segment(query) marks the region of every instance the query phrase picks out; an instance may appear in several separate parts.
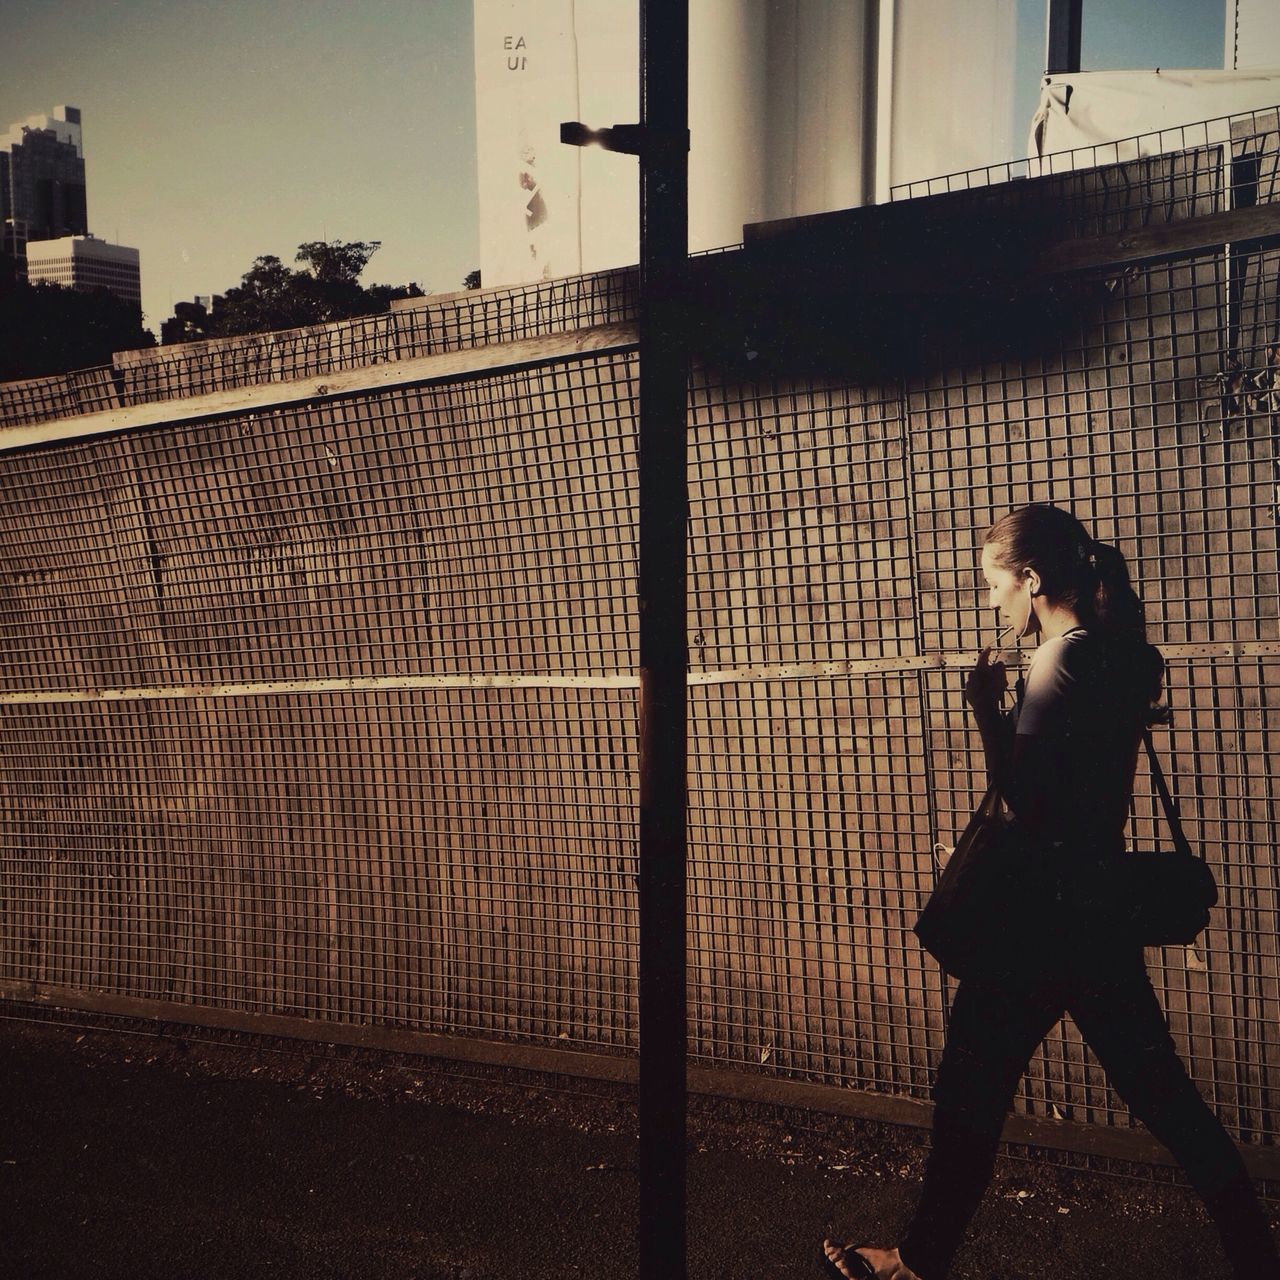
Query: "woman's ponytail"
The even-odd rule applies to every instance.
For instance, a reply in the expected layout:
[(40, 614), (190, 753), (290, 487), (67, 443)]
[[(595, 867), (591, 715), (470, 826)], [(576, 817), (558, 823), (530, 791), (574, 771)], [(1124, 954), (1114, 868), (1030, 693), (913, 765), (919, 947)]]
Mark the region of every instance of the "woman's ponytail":
[(1146, 641), (1146, 623), (1144, 606), (1132, 587), (1126, 559), (1115, 545), (1092, 541), (1087, 545), (1086, 556), (1092, 588), (1091, 598), (1080, 602), (1094, 617), (1104, 631), (1136, 640)]
[(1085, 614), (1091, 613), (1102, 632), (1122, 641), (1133, 657), (1135, 665), (1134, 678), (1143, 695), (1152, 705), (1159, 701), (1163, 688), (1164, 662), (1158, 650), (1147, 641), (1145, 608), (1133, 588), (1126, 559), (1121, 551), (1113, 545), (1089, 540), (1086, 556), (1092, 579), (1091, 600), (1080, 600)]

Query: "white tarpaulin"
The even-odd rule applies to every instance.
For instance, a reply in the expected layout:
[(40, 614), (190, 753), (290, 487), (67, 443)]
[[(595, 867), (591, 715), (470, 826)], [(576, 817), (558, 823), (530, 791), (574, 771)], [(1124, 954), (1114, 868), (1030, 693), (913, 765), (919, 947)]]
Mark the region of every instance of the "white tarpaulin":
[(1133, 139), (1131, 145), (1104, 159), (1121, 161), (1218, 140), (1201, 133), (1183, 140), (1182, 127), (1240, 113), (1280, 106), (1280, 68), (1242, 72), (1197, 70), (1110, 71), (1055, 74), (1045, 77), (1028, 144), (1028, 156), (1033, 160), (1056, 153)]

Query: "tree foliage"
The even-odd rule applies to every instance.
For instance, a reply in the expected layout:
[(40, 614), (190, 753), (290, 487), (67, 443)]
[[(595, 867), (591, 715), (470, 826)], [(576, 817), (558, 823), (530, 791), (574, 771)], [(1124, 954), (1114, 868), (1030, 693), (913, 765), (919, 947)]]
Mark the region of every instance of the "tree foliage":
[(16, 280), (12, 259), (0, 262), (0, 381), (43, 377), (111, 363), (114, 352), (156, 345), (154, 334), (143, 328), (138, 307), (101, 288), (85, 292), (46, 283), (32, 284)]
[(315, 241), (299, 245), (295, 261), (306, 263), (315, 279), (326, 284), (341, 283), (356, 284), (373, 254), (381, 246), (379, 241), (363, 242)]
[(264, 332), (301, 327), (385, 312), (393, 299), (425, 296), (416, 282), (406, 286), (376, 285), (366, 288), (358, 282), (380, 242), (376, 242), (308, 241), (298, 246), (295, 262), (303, 264), (302, 269), (291, 268), (275, 255), (258, 256), (239, 284), (214, 299), (211, 313), (193, 304), (180, 304), (162, 330), (165, 342)]

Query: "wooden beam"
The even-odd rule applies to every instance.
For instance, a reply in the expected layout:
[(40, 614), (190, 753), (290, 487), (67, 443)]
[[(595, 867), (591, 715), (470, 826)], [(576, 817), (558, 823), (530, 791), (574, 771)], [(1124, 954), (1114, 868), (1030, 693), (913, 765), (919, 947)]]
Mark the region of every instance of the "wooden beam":
[[(240, 698), (417, 689), (638, 689), (641, 680), (635, 672), (616, 672), (611, 674), (575, 675), (499, 673), (474, 675), (453, 674), (341, 677), (191, 685), (124, 686), (65, 689), (24, 689), (0, 692), (0, 706), (92, 704), (220, 698)], [(785, 665), (693, 669), (687, 673), (687, 684), (696, 686), (854, 677), (887, 673), (969, 671), (977, 654), (962, 650), (930, 650), (920, 654)], [(1165, 659), (1255, 659), (1280, 657), (1280, 642), (1251, 640), (1160, 644)], [(1005, 664), (1018, 667), (1030, 652), (1006, 653)]]
[(1052, 277), (1219, 250), (1223, 245), (1242, 247), (1280, 243), (1280, 202), (1232, 210), (1098, 236), (1063, 240), (1061, 223), (1053, 218), (1054, 184), (1063, 174), (1028, 180), (1008, 206), (1000, 203), (1000, 189), (976, 189), (890, 205), (843, 211), (749, 227), (746, 250), (698, 261), (698, 268), (711, 288), (748, 287), (758, 306), (777, 307), (786, 297), (843, 294), (853, 299), (899, 299), (941, 296), (990, 288), (1005, 293)]
[(1032, 274), (1052, 275), (1110, 267), (1117, 267), (1161, 259), (1217, 250), (1223, 246), (1244, 247), (1280, 242), (1280, 203), (1233, 210), (1107, 235), (1057, 243), (1040, 255), (1032, 265)]

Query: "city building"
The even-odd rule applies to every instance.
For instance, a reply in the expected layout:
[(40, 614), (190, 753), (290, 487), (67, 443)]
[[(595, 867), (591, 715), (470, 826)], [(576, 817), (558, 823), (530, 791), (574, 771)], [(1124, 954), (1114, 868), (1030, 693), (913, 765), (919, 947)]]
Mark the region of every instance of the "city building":
[(3, 227), (3, 250), (15, 259), (19, 278), (24, 275), (25, 247), (31, 242), (88, 234), (81, 112), (76, 106), (57, 106), (51, 115), (33, 116), (12, 126), (0, 140), (0, 223)]
[(161, 344), (200, 340), (208, 336), (208, 327), (215, 304), (221, 304), (221, 295), (197, 295), (190, 301), (179, 301), (173, 305), (173, 315), (161, 323)]
[(61, 238), (28, 242), (26, 247), (28, 281), (33, 284), (44, 282), (84, 291), (102, 287), (141, 308), (140, 279), (140, 257), (138, 249), (104, 242), (90, 235), (76, 235)]

